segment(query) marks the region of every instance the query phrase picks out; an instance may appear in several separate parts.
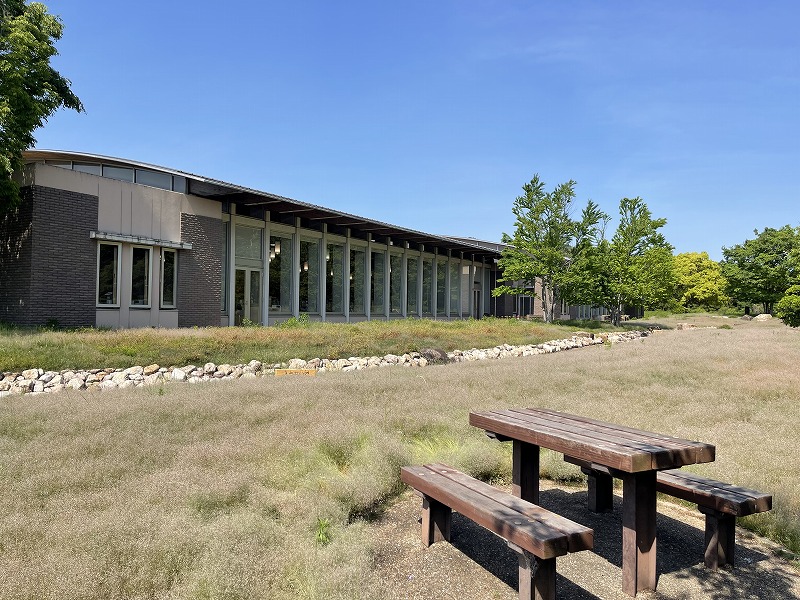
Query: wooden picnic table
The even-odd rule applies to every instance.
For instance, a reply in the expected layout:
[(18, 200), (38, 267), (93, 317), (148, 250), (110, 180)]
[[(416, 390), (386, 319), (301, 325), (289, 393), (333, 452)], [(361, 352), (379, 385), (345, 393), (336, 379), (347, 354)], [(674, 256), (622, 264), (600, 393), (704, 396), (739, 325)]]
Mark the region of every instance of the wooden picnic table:
[(469, 424), (485, 430), (490, 437), (513, 442), (512, 492), (517, 496), (534, 503), (539, 504), (539, 448), (544, 447), (618, 473), (623, 481), (622, 590), (633, 597), (639, 591), (656, 590), (656, 476), (658, 471), (687, 465), (715, 461), (715, 447), (709, 444), (677, 438), (551, 410), (529, 408), (470, 412)]

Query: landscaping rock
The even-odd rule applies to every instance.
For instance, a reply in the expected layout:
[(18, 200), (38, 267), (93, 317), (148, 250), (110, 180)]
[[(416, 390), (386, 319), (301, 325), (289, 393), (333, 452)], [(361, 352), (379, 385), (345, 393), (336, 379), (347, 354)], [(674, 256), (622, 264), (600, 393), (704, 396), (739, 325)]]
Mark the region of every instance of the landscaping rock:
[(118, 369), (109, 368), (78, 371), (65, 370), (60, 373), (38, 369), (29, 369), (21, 373), (0, 373), (0, 395), (35, 393), (51, 393), (67, 388), (76, 390), (91, 389), (121, 389), (162, 384), (167, 380), (182, 382), (198, 383), (260, 377), (273, 374), (276, 368), (302, 368), (315, 369), (320, 373), (331, 371), (351, 372), (364, 369), (402, 365), (406, 367), (425, 367), (432, 364), (482, 360), (490, 360), (550, 353), (604, 343), (619, 343), (648, 336), (651, 332), (631, 331), (629, 332), (592, 334), (578, 332), (568, 339), (554, 340), (536, 345), (513, 346), (505, 344), (483, 349), (457, 350), (447, 353), (437, 349), (427, 348), (420, 351), (406, 353), (401, 356), (390, 354), (380, 357), (351, 357), (337, 360), (314, 358), (307, 360), (296, 358), (285, 364), (266, 366), (258, 360), (236, 365), (207, 363), (201, 368), (191, 365), (180, 367), (161, 367), (156, 364)]

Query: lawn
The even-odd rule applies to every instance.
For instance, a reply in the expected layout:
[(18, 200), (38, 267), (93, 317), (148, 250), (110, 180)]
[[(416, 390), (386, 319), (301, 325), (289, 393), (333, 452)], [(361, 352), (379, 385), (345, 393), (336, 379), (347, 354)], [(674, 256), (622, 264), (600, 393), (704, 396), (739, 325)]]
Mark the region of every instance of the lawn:
[[(691, 316), (679, 319), (731, 328), (663, 331), (641, 341), (526, 358), (453, 364), (422, 369), (378, 369), (305, 378), (269, 378), (202, 385), (168, 384), (159, 388), (0, 398), (0, 599), (192, 598), (341, 598), (378, 599), (394, 597), (377, 575), (368, 523), (400, 490), (398, 467), (411, 462), (444, 461), (487, 480), (507, 480), (510, 475), (510, 451), (467, 425), (469, 409), (516, 406), (548, 407), (717, 444), (717, 460), (695, 471), (774, 493), (774, 511), (746, 519), (747, 525), (800, 552), (800, 445), (797, 425), (800, 421), (800, 334), (776, 322), (758, 323)], [(544, 474), (563, 479), (579, 479), (579, 472), (549, 452), (543, 459)]]

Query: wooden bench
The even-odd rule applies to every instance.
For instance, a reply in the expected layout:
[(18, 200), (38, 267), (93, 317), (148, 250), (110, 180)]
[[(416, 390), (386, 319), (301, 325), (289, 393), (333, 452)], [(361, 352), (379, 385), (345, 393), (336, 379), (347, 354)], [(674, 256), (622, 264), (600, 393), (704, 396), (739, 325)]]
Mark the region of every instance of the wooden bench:
[(451, 515), (454, 510), (504, 539), (517, 554), (519, 562), (519, 600), (551, 600), (555, 599), (556, 557), (593, 547), (593, 530), (550, 512), (543, 508), (506, 493), (443, 464), (402, 467), (401, 480), (422, 495), (422, 542), (426, 547), (440, 540), (450, 541)]
[[(678, 469), (657, 472), (657, 491), (681, 499), (697, 504), (700, 511), (706, 515), (704, 560), (707, 567), (714, 570), (723, 565), (734, 565), (735, 547), (735, 518), (772, 510), (772, 496), (758, 491), (732, 485)], [(620, 476), (614, 470), (564, 455), (564, 460), (579, 466), (589, 479), (589, 509), (595, 512), (609, 511), (612, 507), (612, 478)]]

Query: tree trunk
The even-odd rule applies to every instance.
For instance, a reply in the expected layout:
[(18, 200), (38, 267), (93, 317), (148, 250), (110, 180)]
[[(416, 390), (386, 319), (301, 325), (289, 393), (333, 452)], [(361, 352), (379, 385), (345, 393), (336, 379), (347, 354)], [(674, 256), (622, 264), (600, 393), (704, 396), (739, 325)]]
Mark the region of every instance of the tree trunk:
[(550, 287), (546, 285), (544, 281), (542, 281), (541, 288), (541, 299), (544, 321), (548, 323), (553, 323), (553, 313), (554, 313), (552, 300), (553, 294)]

